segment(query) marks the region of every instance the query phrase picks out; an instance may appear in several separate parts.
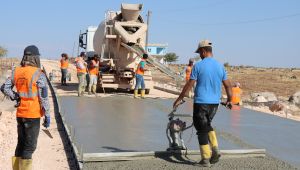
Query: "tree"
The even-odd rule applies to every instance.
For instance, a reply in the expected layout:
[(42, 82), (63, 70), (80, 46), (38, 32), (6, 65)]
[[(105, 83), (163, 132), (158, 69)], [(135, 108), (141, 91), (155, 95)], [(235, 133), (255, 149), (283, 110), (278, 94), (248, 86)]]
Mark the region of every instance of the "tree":
[(7, 49), (1, 46), (0, 47), (0, 58), (6, 56), (8, 51), (7, 50)]
[(227, 61), (225, 64), (224, 62), (224, 67), (230, 67), (229, 63)]
[(169, 63), (177, 61), (178, 57), (176, 54), (177, 53), (167, 53), (164, 57), (164, 61)]

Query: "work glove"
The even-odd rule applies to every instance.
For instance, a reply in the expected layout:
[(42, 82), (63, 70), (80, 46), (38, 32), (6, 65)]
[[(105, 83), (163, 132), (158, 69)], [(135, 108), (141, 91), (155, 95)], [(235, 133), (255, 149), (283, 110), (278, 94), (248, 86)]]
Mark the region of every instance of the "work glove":
[(46, 128), (50, 127), (50, 116), (47, 116), (45, 115), (43, 126)]
[(10, 100), (13, 100), (11, 101), (15, 100), (16, 102), (15, 106), (14, 107), (16, 108), (20, 106), (21, 100), (21, 99), (18, 93), (14, 92), (13, 92), (15, 96), (15, 98)]

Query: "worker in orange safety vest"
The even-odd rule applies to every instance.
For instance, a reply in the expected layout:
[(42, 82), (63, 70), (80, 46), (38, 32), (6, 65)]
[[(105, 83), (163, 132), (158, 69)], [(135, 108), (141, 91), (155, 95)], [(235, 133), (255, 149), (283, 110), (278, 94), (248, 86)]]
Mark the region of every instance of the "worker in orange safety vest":
[(90, 78), (89, 85), (88, 94), (91, 95), (92, 93), (96, 95), (96, 91), (98, 78), (99, 70), (99, 56), (100, 55), (96, 54), (92, 57), (94, 58), (90, 61), (89, 68), (89, 80)]
[(186, 72), (185, 70), (186, 74), (186, 81), (187, 83), (190, 79), (190, 77), (194, 63), (195, 62), (191, 59), (190, 58), (188, 66), (186, 68)]
[[(32, 170), (32, 155), (35, 150), (37, 146), (37, 141), (39, 133), (40, 127), (40, 118), (45, 115), (43, 126), (47, 128), (50, 126), (50, 110), (48, 98), (48, 89), (46, 76), (40, 68), (40, 64), (39, 51), (37, 47), (32, 45), (25, 48), (23, 57), (21, 62), (21, 66), (15, 68), (12, 72), (12, 76), (8, 78), (4, 84), (1, 88), (1, 90), (5, 95), (9, 96), (11, 100), (16, 100), (17, 104), (14, 106), (18, 108), (16, 112), (17, 122), (17, 131), (18, 135), (17, 144), (15, 151), (15, 155), (12, 159), (12, 170), (18, 170), (20, 169), (25, 170)], [(12, 90), (15, 85), (16, 92)]]
[(232, 87), (232, 101), (231, 99), (232, 104), (237, 105), (242, 105), (241, 97), (242, 91), (240, 87), (240, 83), (239, 82), (235, 82), (234, 85), (234, 87)]
[(66, 82), (68, 70), (69, 63), (68, 59), (68, 55), (66, 53), (62, 53), (64, 54), (61, 54), (61, 58), (62, 57), (60, 61), (61, 69), (61, 85), (63, 86), (67, 86)]
[(79, 83), (78, 84), (78, 97), (82, 96), (84, 93), (86, 85), (86, 78), (87, 68), (87, 64), (84, 60), (85, 56), (85, 53), (83, 52), (81, 52), (79, 58), (78, 56), (75, 60), (75, 63), (77, 71), (77, 75)]

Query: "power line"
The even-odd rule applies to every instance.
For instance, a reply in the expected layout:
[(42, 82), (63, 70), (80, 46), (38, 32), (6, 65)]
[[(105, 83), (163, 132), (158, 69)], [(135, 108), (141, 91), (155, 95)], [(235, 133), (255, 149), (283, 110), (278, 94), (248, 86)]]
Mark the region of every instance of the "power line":
[(160, 11), (158, 12), (163, 11), (165, 13), (174, 12), (178, 13), (179, 12), (184, 12), (189, 11), (196, 10), (200, 9), (205, 8), (205, 9), (217, 6), (222, 4), (227, 3), (230, 1), (234, 1), (232, 0), (220, 0), (222, 1), (215, 2), (208, 4), (201, 4), (201, 6), (194, 6), (189, 8), (189, 7), (184, 8), (170, 9), (161, 9), (156, 11)]
[(234, 25), (247, 24), (263, 22), (267, 22), (272, 21), (285, 19), (300, 16), (300, 13), (296, 13), (294, 14), (287, 15), (281, 16), (273, 17), (257, 19), (247, 20), (241, 21), (227, 22), (213, 23), (203, 24), (199, 24), (196, 23), (198, 22), (181, 22), (177, 20), (178, 21), (172, 20), (163, 20), (168, 22), (173, 22), (183, 24), (197, 24), (197, 25), (200, 26), (212, 26), (229, 25)]

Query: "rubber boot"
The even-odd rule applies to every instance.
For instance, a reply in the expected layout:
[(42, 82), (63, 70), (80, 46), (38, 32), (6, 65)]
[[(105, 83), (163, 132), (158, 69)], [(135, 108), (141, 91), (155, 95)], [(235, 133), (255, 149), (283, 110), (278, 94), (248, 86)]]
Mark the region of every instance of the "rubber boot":
[(20, 159), (20, 170), (32, 170), (32, 159)]
[(92, 89), (91, 90), (93, 94), (96, 94), (96, 91), (97, 85), (93, 84), (95, 85), (92, 85)]
[(201, 161), (199, 163), (200, 166), (207, 167), (211, 167), (210, 161), (211, 153), (210, 147), (207, 143), (206, 145), (200, 145), (201, 159)]
[(12, 169), (15, 170), (19, 170), (19, 167), (20, 157), (14, 157), (16, 156), (12, 157)]
[(138, 90), (134, 90), (134, 98), (137, 98), (138, 96)]
[(210, 131), (208, 134), (210, 144), (211, 144), (212, 151), (212, 155), (210, 159), (210, 163), (213, 164), (217, 163), (218, 162), (220, 157), (221, 157), (221, 155), (218, 148), (218, 143), (215, 131)]
[(141, 90), (141, 98), (144, 99), (145, 99), (145, 90)]

